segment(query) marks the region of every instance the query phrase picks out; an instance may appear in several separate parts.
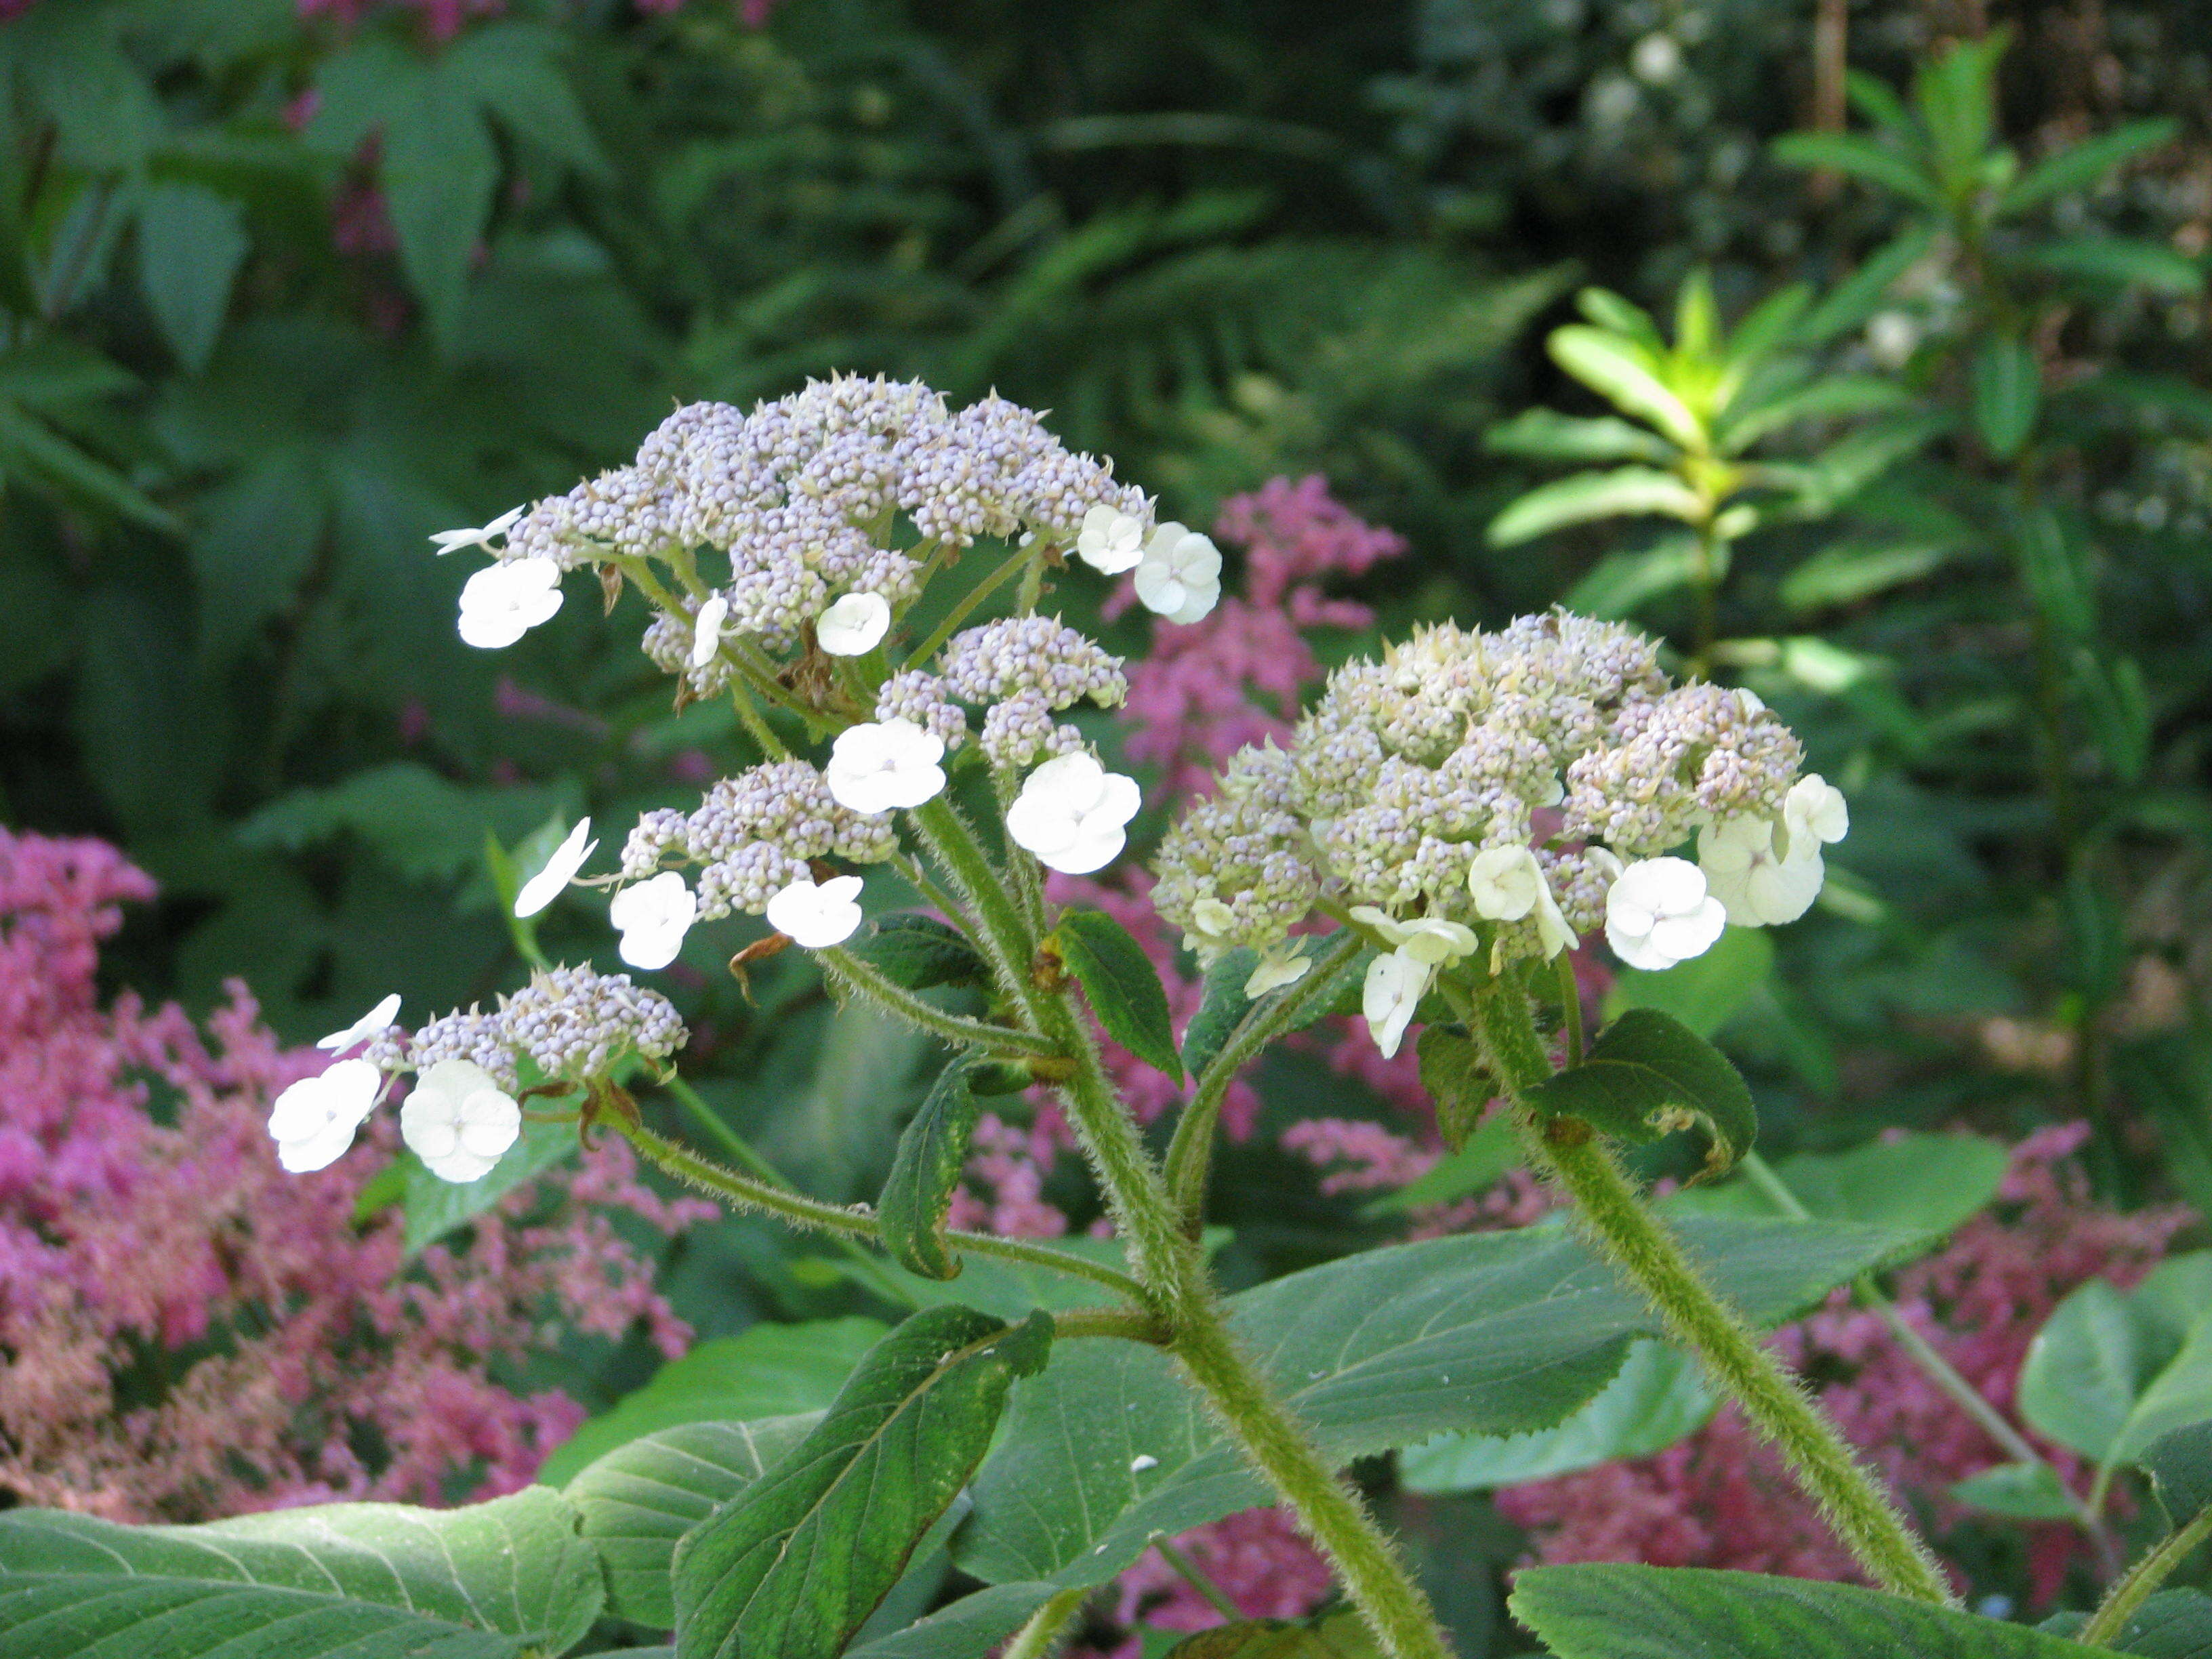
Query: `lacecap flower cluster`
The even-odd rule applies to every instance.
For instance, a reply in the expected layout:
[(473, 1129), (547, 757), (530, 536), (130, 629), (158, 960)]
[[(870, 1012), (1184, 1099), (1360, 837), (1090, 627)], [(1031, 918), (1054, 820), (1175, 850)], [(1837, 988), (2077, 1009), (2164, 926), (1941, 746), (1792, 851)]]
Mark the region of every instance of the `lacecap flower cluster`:
[[(1650, 642), (1628, 629), (1557, 612), (1520, 619), (1495, 634), (1441, 623), (1372, 660), (1340, 668), (1284, 749), (1271, 744), (1239, 751), (1221, 776), (1218, 793), (1190, 809), (1162, 844), (1153, 901), (1205, 961), (1242, 945), (1261, 952), (1252, 994), (1296, 980), (1310, 965), (1292, 933), (1317, 908), (1364, 927), (1385, 950), (1369, 968), (1364, 1009), (1379, 1048), (1394, 1054), (1421, 999), (1447, 966), (1475, 957), (1493, 974), (1516, 959), (1553, 957), (1600, 926), (1623, 962), (1659, 970), (1706, 951), (1729, 922), (1751, 927), (1794, 921), (1809, 907), (1826, 878), (1821, 850), (1849, 828), (1844, 798), (1816, 775), (1802, 775), (1800, 744), (1752, 692), (1700, 683), (1670, 686)], [(1694, 837), (1696, 860), (1675, 855)]]

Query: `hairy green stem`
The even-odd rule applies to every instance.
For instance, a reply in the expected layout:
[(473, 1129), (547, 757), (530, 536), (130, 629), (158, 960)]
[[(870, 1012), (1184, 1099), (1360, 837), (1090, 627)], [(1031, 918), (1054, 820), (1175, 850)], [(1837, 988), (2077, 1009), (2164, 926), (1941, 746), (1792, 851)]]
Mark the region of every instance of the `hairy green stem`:
[(1001, 1659), (1048, 1659), (1057, 1649), (1094, 1590), (1094, 1587), (1082, 1587), (1059, 1591), (1035, 1612), (1002, 1651)]
[(2212, 1508), (2206, 1509), (2143, 1558), (2108, 1593), (2105, 1600), (2075, 1639), (2089, 1647), (2108, 1647), (2124, 1633), (2128, 1622), (2142, 1604), (2190, 1554), (2212, 1535)]
[(817, 960), (850, 990), (871, 997), (889, 1012), (951, 1043), (982, 1048), (1004, 1057), (1053, 1057), (1057, 1052), (1048, 1039), (1029, 1031), (952, 1014), (895, 982), (872, 964), (840, 946), (816, 950)]
[(909, 666), (920, 665), (934, 653), (988, 596), (1030, 560), (1030, 550), (1020, 549), (998, 568), (976, 584), (945, 617), (925, 641), (908, 654), (907, 662)]
[(1829, 1419), (1796, 1381), (1783, 1370), (1741, 1317), (1714, 1292), (1668, 1229), (1647, 1209), (1606, 1146), (1585, 1126), (1567, 1122), (1546, 1125), (1524, 1104), (1528, 1092), (1552, 1073), (1547, 1055), (1535, 1031), (1527, 996), (1516, 981), (1500, 978), (1484, 986), (1474, 1002), (1479, 1037), (1495, 1073), (1516, 1103), (1516, 1123), (1530, 1161), (1571, 1196), (1583, 1229), (1659, 1313), (1671, 1334), (1700, 1357), (1711, 1377), (1765, 1437), (1776, 1443), (1828, 1524), (1875, 1580), (1896, 1594), (1942, 1606), (1956, 1605), (1942, 1567)]
[(1580, 987), (1575, 971), (1572, 955), (1563, 949), (1553, 960), (1561, 1003), (1566, 1064), (1571, 1066), (1581, 1064), (1584, 1057), (1584, 1034)]
[(1243, 1612), (1200, 1566), (1164, 1533), (1153, 1537), (1152, 1544), (1164, 1562), (1220, 1613), (1233, 1622), (1243, 1620)]
[[(617, 1127), (638, 1151), (664, 1171), (744, 1210), (774, 1215), (805, 1228), (871, 1238), (880, 1237), (878, 1221), (866, 1206), (842, 1206), (810, 1197), (769, 1182), (742, 1175), (637, 1125), (617, 1122)], [(1100, 1285), (1142, 1308), (1148, 1302), (1144, 1285), (1109, 1266), (1033, 1242), (950, 1229), (945, 1235), (949, 1249), (1037, 1266)]]
[(1191, 1232), (1202, 1212), (1216, 1127), (1224, 1098), (1237, 1073), (1270, 1042), (1314, 1017), (1312, 1004), (1328, 991), (1337, 974), (1356, 956), (1365, 942), (1349, 929), (1328, 943), (1304, 978), (1273, 999), (1263, 998), (1250, 1007), (1198, 1081), (1193, 1097), (1182, 1110), (1164, 1158), (1165, 1179), (1170, 1194), (1187, 1232)]

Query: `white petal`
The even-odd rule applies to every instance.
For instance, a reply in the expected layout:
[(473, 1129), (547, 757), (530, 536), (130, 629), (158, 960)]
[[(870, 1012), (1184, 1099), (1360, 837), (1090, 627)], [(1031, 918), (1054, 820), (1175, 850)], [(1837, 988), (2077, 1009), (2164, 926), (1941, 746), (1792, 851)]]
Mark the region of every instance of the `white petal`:
[(544, 909), (563, 890), (596, 847), (596, 841), (586, 842), (591, 820), (587, 815), (574, 827), (542, 869), (524, 884), (515, 901), (514, 914), (518, 918), (527, 918)]
[(873, 592), (857, 592), (843, 596), (823, 611), (816, 622), (817, 639), (824, 653), (841, 656), (859, 656), (872, 649), (885, 637), (891, 622), (891, 607), (884, 596)]
[(1823, 843), (1835, 843), (1847, 836), (1850, 823), (1848, 804), (1843, 793), (1815, 773), (1801, 777), (1785, 797), (1784, 818), (1793, 836), (1808, 836)]
[(802, 877), (770, 898), (765, 911), (769, 924), (805, 948), (823, 948), (841, 944), (856, 930), (861, 920), (861, 910), (854, 900), (861, 886), (860, 877), (839, 877), (819, 885)]
[(1387, 1059), (1395, 1056), (1421, 999), (1433, 978), (1435, 969), (1397, 951), (1371, 962), (1363, 985), (1363, 1011), (1379, 1052)]
[(1096, 825), (1085, 819), (1071, 842), (1050, 852), (1038, 851), (1036, 856), (1048, 867), (1065, 874), (1091, 874), (1106, 866), (1120, 855), (1126, 844), (1126, 832), (1117, 824)]
[(518, 1140), (522, 1121), (518, 1103), (501, 1090), (479, 1090), (462, 1101), (458, 1127), (460, 1146), (476, 1156), (498, 1158)]
[(1608, 911), (1615, 901), (1655, 916), (1687, 914), (1697, 910), (1707, 896), (1706, 878), (1697, 866), (1680, 858), (1665, 857), (1639, 860), (1626, 866), (1608, 891)]
[(1678, 962), (1701, 955), (1718, 939), (1726, 927), (1726, 911), (1719, 901), (1707, 896), (1692, 913), (1662, 918), (1654, 926), (1648, 938), (1649, 945)]
[(715, 593), (708, 597), (702, 605), (695, 618), (694, 635), (689, 661), (693, 668), (702, 667), (712, 661), (720, 649), (721, 629), (728, 613), (728, 601), (722, 594)]
[(1313, 966), (1312, 959), (1296, 952), (1294, 946), (1284, 945), (1262, 954), (1243, 987), (1246, 998), (1254, 1000), (1302, 980)]
[(1103, 574), (1118, 574), (1136, 566), (1143, 556), (1143, 521), (1111, 507), (1102, 504), (1091, 507), (1084, 516), (1077, 543), (1078, 556)]
[(1545, 881), (1533, 853), (1527, 846), (1496, 846), (1483, 849), (1471, 863), (1467, 880), (1477, 914), (1490, 920), (1515, 921), (1525, 916), (1535, 904)]
[(319, 1039), (315, 1046), (334, 1053), (342, 1052), (390, 1027), (401, 1005), (401, 997), (395, 992), (387, 995), (369, 1011), (346, 1028)]

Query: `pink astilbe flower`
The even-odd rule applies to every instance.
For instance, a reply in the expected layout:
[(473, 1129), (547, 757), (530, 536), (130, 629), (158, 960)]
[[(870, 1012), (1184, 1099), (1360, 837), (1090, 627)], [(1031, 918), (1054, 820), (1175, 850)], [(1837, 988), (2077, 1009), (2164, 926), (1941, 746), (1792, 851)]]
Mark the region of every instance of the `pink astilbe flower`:
[[(2000, 1411), (2010, 1412), (2021, 1365), (2034, 1334), (2063, 1295), (2094, 1277), (2130, 1285), (2155, 1264), (2190, 1216), (2177, 1206), (2123, 1214), (2093, 1204), (2080, 1170), (2069, 1160), (2087, 1132), (2079, 1124), (2041, 1131), (2015, 1147), (1997, 1206), (1966, 1224), (1943, 1249), (1899, 1273), (1894, 1292), (1902, 1315)], [(1782, 1468), (1733, 1408), (1725, 1408), (1698, 1434), (1657, 1455), (1507, 1489), (1497, 1495), (1499, 1511), (1533, 1534), (1535, 1557), (1546, 1564), (1619, 1559), (1848, 1580), (1860, 1576)], [(1942, 1528), (1964, 1513), (1947, 1495), (1954, 1482), (2008, 1460), (1984, 1431), (1904, 1355), (1877, 1318), (1838, 1290), (1817, 1313), (1776, 1334), (1775, 1348), (1800, 1375), (1832, 1378), (1818, 1388), (1821, 1403), (1889, 1482)], [(2080, 1541), (2069, 1528), (2054, 1524), (2032, 1528), (2029, 1576), (2038, 1601), (2053, 1594)], [(2081, 1461), (2055, 1446), (2044, 1449), (2063, 1476), (2081, 1490)]]
[(360, 1147), (326, 1170), (301, 1177), (279, 1171), (264, 1123), (274, 1093), (328, 1062), (314, 1050), (280, 1050), (241, 984), (201, 1030), (173, 1005), (149, 1012), (127, 994), (103, 1010), (94, 990), (99, 942), (119, 924), (119, 902), (151, 896), (153, 884), (107, 846), (0, 832), (0, 1486), (19, 1500), (131, 1520), (181, 1520), (323, 1499), (380, 1498), (425, 1502), (518, 1488), (583, 1414), (563, 1394), (516, 1395), (494, 1375), (575, 1328), (617, 1337), (641, 1321), (665, 1354), (680, 1354), (690, 1334), (653, 1288), (651, 1266), (614, 1231), (610, 1214), (623, 1210), (668, 1233), (714, 1212), (696, 1200), (671, 1203), (641, 1186), (627, 1145), (610, 1140), (572, 1168), (517, 1189), (477, 1221), (466, 1250), (447, 1240), (406, 1263), (398, 1211), (355, 1220), (361, 1190), (397, 1144), (391, 1113), (373, 1118)]

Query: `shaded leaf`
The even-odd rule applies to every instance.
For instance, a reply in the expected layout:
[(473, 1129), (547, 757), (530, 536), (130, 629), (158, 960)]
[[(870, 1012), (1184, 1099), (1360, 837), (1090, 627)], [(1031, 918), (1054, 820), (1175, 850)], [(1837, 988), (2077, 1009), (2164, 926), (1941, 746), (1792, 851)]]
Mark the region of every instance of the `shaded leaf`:
[(870, 1352), (817, 1428), (769, 1472), (686, 1535), (677, 1551), (674, 1581), (680, 1659), (733, 1659), (743, 1651), (771, 1651), (783, 1659), (834, 1659), (897, 1580), (917, 1545), (957, 1493), (989, 1445), (1012, 1380), (1042, 1368), (1051, 1347), (1050, 1316), (1040, 1313), (1018, 1328), (955, 1305), (917, 1312)]
[(1692, 521), (1704, 509), (1698, 495), (1673, 474), (1643, 466), (1626, 466), (1606, 471), (1579, 473), (1542, 485), (1515, 500), (1492, 520), (1487, 533), (1492, 546), (1514, 545), (1566, 526), (1625, 515), (1657, 514)]
[(458, 321), (471, 269), (489, 217), (499, 171), (498, 156), (476, 100), (452, 75), (432, 72), (414, 78), (410, 95), (396, 100), (385, 117), (380, 177), (398, 240), (400, 263), (435, 335), (447, 337)]
[(1678, 535), (1667, 538), (1647, 548), (1609, 553), (1577, 581), (1562, 603), (1578, 614), (1608, 620), (1626, 619), (1650, 599), (1692, 584), (1702, 576), (1715, 583), (1725, 576), (1729, 562), (1728, 545), (1722, 542), (1708, 552), (1702, 550), (1695, 536)]
[(1520, 1146), (1510, 1115), (1501, 1112), (1473, 1133), (1459, 1150), (1446, 1156), (1413, 1182), (1364, 1208), (1362, 1214), (1370, 1218), (1402, 1212), (1419, 1206), (1443, 1203), (1489, 1188), (1506, 1170), (1518, 1166), (1522, 1160)]
[(990, 969), (963, 934), (945, 922), (917, 912), (900, 912), (874, 921), (867, 935), (847, 946), (851, 954), (872, 966), (903, 989), (918, 990), (946, 985), (988, 986)]
[(1670, 1016), (1699, 1037), (1711, 1038), (1728, 1024), (1769, 979), (1775, 951), (1767, 930), (1730, 927), (1707, 951), (1661, 973), (1624, 967), (1607, 995), (1603, 1012), (1612, 1019), (1628, 1008), (1650, 1008)]
[(1486, 432), (1484, 447), (1495, 453), (1583, 462), (1615, 460), (1649, 462), (1664, 466), (1679, 453), (1674, 447), (1647, 429), (1614, 416), (1587, 417), (1569, 416), (1547, 409), (1532, 408)]
[(2091, 189), (2112, 169), (2137, 155), (2170, 141), (2179, 126), (2172, 118), (2160, 118), (2127, 122), (2110, 131), (2055, 153), (2021, 174), (2004, 191), (1998, 203), (2001, 214), (2016, 214), (2063, 195)]
[(849, 1659), (984, 1659), (1057, 1592), (1058, 1587), (1046, 1583), (1026, 1582), (994, 1585), (959, 1599), (903, 1630), (851, 1649)]
[(2015, 256), (2017, 263), (2057, 276), (2097, 283), (2124, 284), (2138, 283), (2164, 293), (2185, 295), (2202, 292), (2206, 283), (2206, 270), (2195, 260), (2163, 244), (2134, 239), (2100, 236), (2068, 238), (2038, 244)]
[(1777, 137), (1771, 147), (1776, 159), (1789, 165), (1839, 172), (1891, 191), (1924, 205), (1941, 205), (1942, 197), (1938, 185), (1914, 159), (1863, 135), (1825, 132), (1793, 132)]
[(885, 1249), (903, 1267), (930, 1279), (950, 1280), (962, 1273), (962, 1260), (945, 1249), (945, 1236), (950, 1204), (960, 1181), (982, 1103), (970, 1086), (975, 1061), (963, 1054), (948, 1062), (899, 1139), (891, 1167), (880, 1195), (878, 1215)]
[(240, 204), (198, 184), (161, 183), (149, 185), (141, 198), (137, 219), (141, 285), (161, 332), (185, 368), (196, 373), (204, 367), (214, 349), (227, 312), (233, 284), (248, 248)]
[(1949, 1492), (1954, 1499), (1989, 1513), (2021, 1521), (2070, 1521), (2077, 1509), (2048, 1463), (1999, 1465), (1954, 1483)]
[(2136, 1461), (2149, 1477), (2170, 1530), (2179, 1530), (2212, 1504), (2212, 1420), (2198, 1421), (2164, 1433), (2142, 1451)]
[(1978, 432), (1992, 453), (2005, 459), (2017, 453), (2033, 428), (2040, 404), (2039, 371), (2033, 352), (2023, 341), (1996, 336), (1984, 343), (1972, 365), (1972, 413)]
[(1278, 1620), (1243, 1620), (1200, 1632), (1176, 1643), (1161, 1659), (1380, 1659), (1380, 1651), (1358, 1614), (1340, 1610), (1322, 1617), (1297, 1621)]
[(1419, 1083), (1435, 1103), (1438, 1129), (1447, 1148), (1455, 1152), (1464, 1146), (1494, 1092), (1485, 1073), (1479, 1043), (1463, 1030), (1442, 1024), (1425, 1026), (1417, 1043)]
[(1933, 244), (1936, 233), (1932, 225), (1920, 224), (1911, 227), (1873, 254), (1809, 311), (1797, 329), (1797, 337), (1808, 344), (1820, 345), (1861, 325), (1881, 308), (1895, 283), (1925, 255)]
[(1516, 1617), (1542, 1638), (1558, 1659), (2081, 1659), (2096, 1650), (2027, 1628), (1853, 1586), (1748, 1573), (1626, 1565), (1577, 1565), (1527, 1569), (1516, 1576), (1510, 1605)]
[(1574, 1117), (1607, 1133), (1632, 1141), (1648, 1141), (1677, 1130), (1695, 1127), (1706, 1138), (1705, 1171), (1715, 1176), (1725, 1170), (1756, 1139), (1756, 1114), (1747, 1090), (1727, 1058), (1677, 1020), (1656, 1010), (1635, 1007), (1624, 1013), (1593, 1043), (1583, 1064), (1559, 1073), (1528, 1092), (1528, 1103), (1547, 1117)]
[(1947, 538), (1936, 540), (1841, 542), (1822, 549), (1797, 566), (1780, 584), (1777, 594), (1786, 609), (1801, 614), (1856, 604), (1887, 590), (1929, 575), (1960, 550), (1960, 543)]
[(486, 1212), (509, 1194), (578, 1152), (580, 1147), (577, 1128), (573, 1123), (524, 1122), (518, 1143), (481, 1179), (465, 1183), (444, 1181), (411, 1157), (404, 1163), (405, 1249), (410, 1256)]
[(1185, 1030), (1182, 1050), (1184, 1066), (1192, 1079), (1200, 1078), (1234, 1033), (1252, 1003), (1243, 988), (1258, 961), (1258, 952), (1250, 947), (1241, 947), (1224, 952), (1204, 973), (1201, 1005)]
[[(1932, 1241), (1954, 1230), (1995, 1200), (2008, 1165), (2003, 1147), (1972, 1135), (1908, 1133), (1834, 1154), (1798, 1154), (1779, 1162), (1772, 1172), (1814, 1217), (1911, 1229)], [(1681, 1193), (1668, 1200), (1670, 1209), (1769, 1215), (1781, 1213), (1757, 1184), (1740, 1178), (1723, 1186)]]
[(775, 1419), (824, 1410), (868, 1350), (884, 1335), (887, 1327), (873, 1318), (848, 1317), (789, 1324), (763, 1322), (737, 1334), (698, 1342), (681, 1358), (665, 1364), (650, 1381), (585, 1424), (543, 1465), (541, 1478), (551, 1483), (568, 1480), (604, 1455), (647, 1435), (685, 1424)]
[(1184, 1076), (1164, 991), (1144, 950), (1121, 925), (1101, 911), (1073, 910), (1064, 914), (1048, 944), (1056, 945), (1068, 969), (1082, 985), (1092, 1011), (1108, 1034), (1134, 1054), (1180, 1083)]

